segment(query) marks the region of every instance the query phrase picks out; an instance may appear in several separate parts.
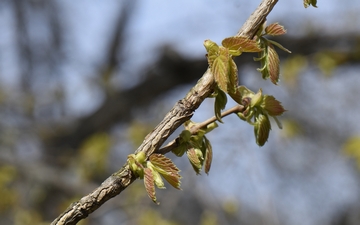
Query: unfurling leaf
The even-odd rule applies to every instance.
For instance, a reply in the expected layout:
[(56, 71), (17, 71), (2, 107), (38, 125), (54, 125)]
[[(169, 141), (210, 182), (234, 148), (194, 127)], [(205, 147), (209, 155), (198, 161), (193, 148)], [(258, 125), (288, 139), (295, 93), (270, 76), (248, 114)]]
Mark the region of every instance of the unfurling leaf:
[(215, 58), (211, 66), (210, 67), (212, 73), (213, 73), (215, 81), (220, 89), (225, 92), (229, 91), (228, 90), (229, 78), (229, 73), (230, 67), (229, 60), (232, 60), (229, 55), (228, 50), (225, 48), (221, 47), (219, 50), (219, 56)]
[(170, 159), (165, 156), (161, 154), (152, 154), (149, 158), (149, 159), (153, 166), (153, 169), (162, 175), (174, 188), (179, 189), (180, 189), (180, 181), (181, 177), (179, 174), (180, 171), (176, 166)]
[(317, 8), (316, 3), (317, 5), (317, 0), (304, 0), (303, 3), (304, 3), (304, 7), (306, 8), (310, 6), (311, 5), (316, 8)]
[(262, 108), (265, 109), (270, 116), (278, 116), (282, 115), (282, 113), (286, 111), (278, 100), (276, 100), (273, 96), (269, 95), (265, 95), (263, 101), (261, 105)]
[(237, 87), (234, 93), (232, 93), (230, 92), (229, 94), (233, 100), (239, 104), (242, 104), (242, 95), (240, 91), (239, 92), (239, 87)]
[(218, 121), (222, 123), (223, 123), (221, 117), (221, 109), (222, 111), (225, 107), (227, 103), (227, 99), (226, 95), (222, 90), (218, 89), (217, 90), (217, 94), (215, 98), (214, 108), (215, 110), (215, 115)]
[[(138, 160), (137, 162), (137, 156), (134, 154), (130, 154), (128, 157), (127, 163), (128, 163), (130, 170), (141, 178), (143, 178), (144, 174), (143, 167), (142, 162), (141, 164)], [(139, 154), (140, 153), (136, 154), (139, 155)]]
[(145, 162), (146, 158), (146, 156), (144, 152), (142, 151), (138, 153), (135, 155), (135, 160), (139, 162), (141, 164), (143, 164)]
[(269, 35), (275, 36), (282, 35), (286, 33), (286, 31), (284, 27), (284, 26), (281, 25), (277, 23), (272, 23), (274, 24), (271, 24), (265, 28), (265, 33)]
[(219, 48), (219, 46), (214, 42), (210, 40), (205, 40), (204, 43), (205, 49), (206, 47), (207, 52), (218, 52)]
[(258, 89), (260, 90), (251, 98), (250, 106), (253, 107), (258, 106), (262, 101), (263, 100), (262, 89)]
[(172, 154), (173, 152), (176, 156), (180, 157), (187, 151), (189, 144), (186, 142), (182, 143), (181, 142), (179, 146), (172, 150)]
[(255, 94), (255, 93), (246, 87), (242, 85), (237, 88), (237, 89), (240, 94), (242, 97), (241, 102), (240, 100), (239, 104), (243, 104), (242, 102), (244, 97), (248, 97), (252, 98)]
[(241, 54), (241, 52), (260, 52), (261, 50), (256, 40), (252, 40), (245, 37), (227, 37), (229, 38), (225, 38), (222, 42), (222, 44), (225, 48), (229, 49), (230, 54), (234, 56), (237, 56)]
[(184, 143), (189, 141), (191, 137), (191, 133), (188, 129), (184, 129), (186, 130), (183, 130), (179, 136), (180, 138), (180, 143)]
[(200, 174), (200, 171), (202, 167), (201, 161), (199, 159), (194, 148), (192, 148), (188, 150), (187, 153), (188, 158), (192, 166), (196, 173), (196, 174)]
[(280, 65), (280, 61), (277, 53), (272, 45), (269, 45), (268, 48), (268, 64), (270, 79), (275, 85), (279, 81), (279, 77), (280, 69), (279, 70)]
[(262, 68), (258, 69), (262, 74), (264, 80), (270, 77), (270, 79), (272, 83), (277, 84), (279, 77), (280, 68), (279, 67), (280, 61), (278, 55), (275, 50), (273, 46), (269, 43), (265, 51), (260, 54), (262, 54), (260, 58), (261, 62)]
[(229, 78), (228, 93), (236, 93), (236, 91), (238, 84), (238, 70), (235, 62), (230, 57), (229, 64)]
[(153, 174), (151, 169), (149, 168), (145, 168), (144, 171), (144, 185), (146, 190), (149, 197), (154, 203), (159, 204), (156, 200), (155, 187)]
[(259, 146), (263, 146), (267, 140), (269, 136), (269, 133), (271, 129), (271, 125), (269, 119), (267, 115), (260, 114), (254, 119), (256, 119), (254, 127), (254, 131), (256, 140), (256, 142)]
[(212, 40), (205, 40), (204, 45), (208, 53), (207, 54), (208, 63), (210, 67), (211, 68), (215, 59), (218, 57), (219, 51), (219, 47), (216, 43), (211, 41)]
[(205, 150), (204, 169), (205, 173), (208, 174), (210, 170), (211, 166), (213, 153), (212, 152), (212, 147), (210, 142), (204, 135), (204, 141), (203, 145)]
[(151, 169), (152, 173), (153, 173), (153, 177), (155, 185), (160, 189), (165, 189), (165, 186), (163, 181), (160, 175), (160, 174), (155, 168), (149, 160), (147, 163), (147, 168)]

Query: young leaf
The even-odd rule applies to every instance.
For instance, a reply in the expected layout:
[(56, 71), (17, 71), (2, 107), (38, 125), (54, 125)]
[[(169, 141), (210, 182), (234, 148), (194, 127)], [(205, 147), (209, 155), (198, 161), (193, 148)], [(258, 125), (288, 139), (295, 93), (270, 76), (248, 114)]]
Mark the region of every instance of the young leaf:
[(179, 174), (180, 171), (172, 161), (168, 158), (161, 154), (152, 154), (149, 158), (150, 161), (154, 167), (153, 168), (163, 176), (165, 180), (169, 182), (174, 188), (179, 189), (180, 189), (180, 185), (181, 183), (180, 181), (181, 177)]
[(258, 106), (262, 101), (263, 100), (262, 89), (260, 88), (258, 92), (254, 95), (253, 96), (251, 100), (250, 105), (252, 107)]
[(261, 51), (256, 40), (252, 40), (245, 37), (227, 37), (229, 38), (225, 38), (222, 42), (222, 45), (226, 48), (230, 50), (230, 53), (232, 53), (232, 55), (237, 56), (241, 54), (241, 52), (259, 52)]
[(242, 95), (240, 91), (239, 92), (239, 87), (237, 87), (234, 93), (232, 93), (230, 92), (229, 94), (233, 100), (239, 104), (242, 104)]
[(170, 159), (165, 156), (161, 154), (152, 154), (149, 158), (150, 162), (154, 165), (156, 170), (158, 170), (161, 174), (170, 173), (177, 173), (181, 171), (176, 167), (176, 166)]
[(146, 156), (144, 152), (142, 151), (138, 153), (135, 155), (135, 160), (141, 164), (143, 164), (145, 162), (146, 158)]
[(228, 93), (236, 93), (236, 89), (238, 85), (238, 72), (236, 64), (233, 59), (230, 58), (229, 63), (229, 80)]
[(130, 170), (136, 174), (141, 178), (143, 178), (144, 174), (143, 169), (143, 165), (137, 161), (135, 154), (131, 154), (128, 156), (128, 160), (127, 160)]
[(219, 46), (214, 42), (210, 40), (205, 40), (204, 43), (205, 49), (206, 47), (207, 52), (217, 52), (219, 50)]
[(210, 69), (214, 76), (214, 78), (219, 88), (225, 92), (227, 92), (228, 88), (229, 80), (229, 65), (230, 67), (229, 60), (231, 60), (231, 59), (229, 55), (228, 50), (224, 48), (220, 48), (219, 55), (219, 56), (215, 58), (212, 64)]
[(210, 142), (204, 135), (204, 141), (203, 145), (205, 148), (205, 153), (204, 166), (204, 170), (206, 174), (208, 174), (210, 170), (211, 166), (213, 153), (212, 152), (212, 147)]
[(269, 35), (276, 36), (285, 34), (286, 32), (285, 28), (281, 25), (277, 23), (272, 23), (274, 24), (271, 24), (265, 28), (265, 33)]
[(242, 85), (237, 88), (237, 89), (240, 94), (242, 97), (242, 99), (240, 103), (238, 104), (242, 104), (243, 99), (244, 97), (248, 97), (252, 98), (255, 94), (255, 93), (246, 87)]
[(271, 129), (271, 125), (269, 119), (267, 115), (259, 114), (256, 118), (254, 129), (255, 136), (256, 138), (256, 142), (259, 146), (263, 146), (267, 140), (269, 136), (269, 133)]
[(280, 61), (278, 56), (274, 48), (271, 44), (267, 43), (267, 45), (263, 52), (260, 53), (260, 57), (255, 60), (260, 60), (262, 68), (258, 69), (262, 74), (263, 79), (266, 79), (270, 77), (270, 80), (276, 85), (279, 79), (279, 67)]
[(279, 81), (280, 67), (280, 61), (277, 53), (272, 45), (269, 45), (268, 48), (268, 52), (267, 63), (269, 70), (270, 79), (275, 85)]
[(162, 174), (162, 175), (164, 178), (170, 185), (179, 190), (181, 190), (180, 185), (181, 185), (181, 181), (180, 180), (181, 176), (177, 174)]
[(316, 8), (317, 8), (316, 3), (317, 5), (317, 0), (304, 0), (303, 4), (304, 2), (304, 5), (305, 9), (306, 8), (310, 6), (311, 5)]
[(263, 80), (264, 79), (268, 79), (270, 75), (269, 76), (268, 59), (268, 48), (266, 45), (262, 52), (259, 53), (259, 57), (258, 58), (254, 58), (255, 61), (260, 61), (261, 65), (261, 68), (256, 69), (261, 72)]
[(216, 43), (210, 40), (205, 40), (204, 43), (204, 45), (207, 51), (207, 57), (209, 66), (212, 67), (212, 65), (215, 59), (218, 57), (219, 47)]
[(226, 95), (222, 90), (218, 89), (217, 90), (217, 96), (215, 97), (215, 101), (214, 105), (215, 115), (218, 121), (222, 123), (223, 123), (221, 117), (221, 109), (222, 111), (225, 107), (227, 103), (227, 99)]
[(189, 144), (186, 142), (182, 143), (180, 143), (180, 145), (174, 149), (172, 150), (172, 154), (173, 152), (176, 156), (180, 157), (186, 152), (189, 147)]
[(162, 178), (161, 177), (159, 172), (154, 168), (150, 166), (147, 167), (150, 168), (152, 170), (154, 182), (156, 186), (160, 189), (165, 189), (165, 186)]
[(145, 168), (144, 171), (144, 185), (146, 190), (149, 197), (154, 203), (159, 204), (156, 200), (155, 187), (153, 174), (151, 169), (149, 168)]
[(180, 140), (180, 143), (184, 143), (189, 141), (191, 136), (191, 132), (187, 129), (183, 130), (179, 136)]
[(200, 174), (200, 171), (202, 167), (201, 162), (198, 157), (194, 148), (192, 148), (187, 151), (187, 155), (190, 162), (193, 167), (194, 171), (195, 169), (196, 174)]
[(261, 105), (262, 108), (265, 109), (270, 116), (278, 116), (282, 115), (282, 113), (286, 111), (278, 100), (276, 100), (273, 96), (269, 95), (265, 95), (263, 99), (263, 101)]

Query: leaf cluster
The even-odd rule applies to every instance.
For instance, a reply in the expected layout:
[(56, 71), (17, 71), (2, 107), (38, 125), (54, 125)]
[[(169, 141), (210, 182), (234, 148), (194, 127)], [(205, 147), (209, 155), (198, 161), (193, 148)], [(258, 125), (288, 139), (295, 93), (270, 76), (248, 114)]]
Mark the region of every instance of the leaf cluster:
[(186, 153), (190, 163), (197, 175), (201, 173), (200, 172), (203, 167), (206, 174), (208, 174), (210, 170), (211, 166), (213, 153), (212, 152), (212, 147), (210, 141), (206, 138), (205, 134), (215, 129), (218, 125), (214, 122), (210, 123), (204, 128), (198, 128), (198, 124), (195, 123), (190, 120), (184, 124), (185, 128), (180, 135), (178, 140), (179, 144), (178, 147), (171, 151), (177, 156), (180, 157)]
[(155, 203), (159, 204), (156, 199), (155, 186), (160, 189), (165, 189), (163, 178), (172, 186), (177, 189), (180, 189), (180, 181), (181, 177), (179, 174), (180, 170), (176, 166), (171, 160), (165, 156), (161, 154), (152, 154), (147, 161), (144, 151), (137, 154), (133, 154), (129, 155), (127, 161), (130, 168), (133, 173), (140, 177), (140, 179), (144, 179), (145, 188), (150, 199), (152, 199)]
[(262, 51), (259, 53), (259, 57), (253, 59), (256, 61), (260, 61), (261, 67), (257, 70), (261, 72), (263, 79), (270, 79), (272, 83), (277, 84), (279, 80), (280, 70), (280, 62), (279, 57), (274, 47), (275, 46), (286, 52), (291, 53), (290, 51), (278, 43), (272, 40), (266, 39), (265, 35), (277, 36), (282, 35), (286, 33), (286, 31), (283, 26), (282, 26), (277, 23), (273, 23), (265, 28), (259, 29), (257, 36), (258, 36), (258, 42), (261, 47)]
[(256, 94), (248, 89), (244, 86), (238, 86), (238, 70), (233, 58), (240, 55), (244, 52), (258, 52), (259, 56), (253, 60), (260, 61), (262, 67), (257, 70), (261, 72), (263, 79), (270, 79), (272, 83), (276, 84), (279, 82), (280, 66), (280, 62), (279, 57), (274, 47), (275, 46), (289, 53), (292, 53), (280, 44), (265, 37), (266, 35), (275, 36), (284, 35), (286, 31), (283, 26), (276, 23), (271, 24), (265, 27), (265, 22), (252, 40), (245, 37), (233, 37), (225, 38), (222, 42), (222, 46), (219, 46), (215, 43), (209, 40), (204, 41), (204, 45), (207, 51), (207, 55), (208, 63), (217, 85), (212, 95), (215, 99), (214, 107), (215, 115), (218, 121), (222, 122), (221, 115), (221, 111), (226, 108), (227, 100), (227, 94), (240, 105), (242, 105), (247, 109), (243, 112), (237, 112), (239, 117), (254, 126), (254, 130), (256, 142), (259, 146), (263, 146), (267, 140), (271, 129), (271, 125), (269, 120), (269, 116), (273, 117), (281, 129), (281, 125), (275, 116), (279, 116), (285, 111), (280, 102), (276, 100), (273, 96), (263, 95), (261, 90)]
[(244, 86), (239, 86), (238, 91), (243, 96), (242, 103), (246, 109), (242, 112), (237, 113), (238, 117), (243, 120), (254, 126), (254, 131), (256, 142), (259, 146), (263, 146), (268, 139), (271, 128), (269, 117), (273, 117), (277, 124), (280, 129), (282, 128), (281, 122), (276, 117), (281, 115), (286, 111), (283, 107), (280, 102), (270, 95), (263, 95), (261, 88), (256, 94)]

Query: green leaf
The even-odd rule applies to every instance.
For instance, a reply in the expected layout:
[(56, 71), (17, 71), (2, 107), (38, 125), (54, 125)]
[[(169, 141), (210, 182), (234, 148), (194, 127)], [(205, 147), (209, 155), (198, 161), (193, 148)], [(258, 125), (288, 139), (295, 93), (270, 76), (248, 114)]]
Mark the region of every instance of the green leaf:
[(238, 87), (238, 70), (236, 64), (233, 59), (230, 58), (229, 63), (229, 78), (228, 93), (236, 93), (237, 85)]
[(159, 204), (156, 199), (155, 188), (154, 179), (152, 171), (150, 168), (145, 168), (144, 171), (144, 185), (146, 190), (149, 197), (154, 203)]
[(238, 90), (243, 98), (245, 97), (249, 97), (252, 98), (255, 94), (255, 93), (246, 87), (242, 85), (238, 87)]
[(204, 131), (206, 130), (200, 129), (199, 129), (195, 135), (192, 135), (190, 140), (189, 143), (192, 147), (197, 148), (201, 148), (202, 142), (203, 137), (206, 132)]
[(217, 90), (217, 94), (215, 98), (214, 108), (215, 110), (215, 115), (218, 121), (222, 123), (223, 123), (222, 119), (221, 118), (221, 109), (222, 111), (225, 107), (227, 103), (227, 99), (226, 95), (222, 90), (218, 89)]
[(180, 171), (176, 166), (170, 159), (165, 156), (161, 154), (152, 154), (149, 158), (149, 159), (153, 166), (154, 170), (155, 170), (161, 174), (167, 182), (177, 189), (181, 189), (180, 188), (181, 181), (180, 183), (181, 176), (179, 174)]
[(196, 173), (196, 174), (200, 174), (200, 171), (202, 167), (201, 161), (200, 161), (196, 152), (194, 148), (192, 148), (187, 151), (187, 155), (190, 162), (193, 167), (193, 168)]
[(219, 56), (215, 58), (212, 64), (210, 69), (214, 76), (214, 78), (219, 88), (225, 92), (229, 91), (228, 90), (229, 78), (229, 73), (230, 67), (229, 60), (232, 60), (229, 55), (228, 50), (222, 47), (219, 52)]
[(182, 131), (179, 136), (180, 140), (180, 143), (184, 143), (189, 141), (191, 137), (191, 132), (187, 129), (186, 129)]
[(165, 186), (163, 180), (160, 175), (160, 173), (153, 167), (149, 165), (152, 163), (148, 161), (148, 166), (146, 166), (152, 170), (154, 182), (156, 186), (160, 189), (165, 189)]
[(279, 116), (286, 111), (278, 100), (276, 100), (273, 96), (269, 95), (264, 95), (263, 101), (261, 105), (262, 108), (265, 109), (270, 116)]
[(229, 38), (225, 38), (222, 42), (222, 45), (226, 48), (230, 50), (231, 51), (229, 51), (231, 55), (237, 56), (241, 54), (241, 52), (260, 52), (261, 50), (256, 40), (252, 40), (247, 38), (248, 37), (227, 37)]
[(210, 40), (205, 40), (204, 43), (205, 49), (206, 47), (207, 52), (215, 51), (216, 53), (219, 49), (219, 46), (214, 42)]
[(284, 27), (284, 26), (281, 25), (277, 23), (272, 23), (274, 24), (271, 24), (265, 28), (265, 33), (269, 35), (275, 36), (282, 35), (286, 33), (286, 31)]
[(181, 142), (179, 146), (172, 150), (172, 153), (179, 157), (180, 157), (187, 151), (189, 144), (186, 142), (182, 143)]
[(142, 151), (138, 153), (135, 155), (135, 160), (139, 162), (141, 164), (143, 164), (145, 162), (146, 158), (146, 156), (144, 152)]
[(234, 101), (241, 105), (242, 103), (242, 95), (240, 91), (239, 92), (239, 87), (236, 88), (234, 93), (230, 92), (229, 94)]
[(219, 50), (219, 46), (214, 42), (210, 40), (205, 40), (204, 43), (204, 45), (208, 53), (207, 55), (208, 63), (211, 68), (214, 61), (218, 56)]
[(259, 89), (259, 90), (252, 98), (250, 103), (251, 107), (254, 107), (259, 105), (262, 101), (263, 100), (262, 89)]
[(306, 8), (310, 6), (311, 5), (316, 8), (317, 8), (316, 3), (317, 5), (317, 0), (304, 0), (303, 3), (304, 3), (304, 7)]
[(260, 146), (263, 146), (268, 139), (271, 128), (271, 125), (269, 119), (267, 115), (259, 114), (256, 118), (255, 124), (254, 127), (254, 131), (256, 139), (256, 143)]
[(143, 178), (144, 174), (143, 169), (143, 165), (139, 162), (136, 160), (136, 158), (135, 154), (130, 154), (128, 157), (127, 162), (131, 171), (137, 175), (141, 178)]
[(212, 151), (212, 147), (210, 142), (204, 135), (204, 141), (203, 145), (205, 149), (205, 153), (204, 166), (204, 170), (206, 174), (208, 174), (210, 170), (212, 161), (213, 154)]

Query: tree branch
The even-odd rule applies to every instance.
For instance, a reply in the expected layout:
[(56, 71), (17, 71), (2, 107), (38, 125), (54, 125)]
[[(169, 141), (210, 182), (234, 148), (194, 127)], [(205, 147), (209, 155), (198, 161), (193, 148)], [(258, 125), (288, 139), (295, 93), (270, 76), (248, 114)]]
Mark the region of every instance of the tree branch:
[[(193, 113), (203, 101), (206, 98), (212, 93), (215, 85), (214, 79), (209, 69), (208, 69), (197, 83), (182, 100), (178, 101), (175, 105), (165, 117), (145, 139), (135, 153), (144, 152), (147, 158), (164, 143), (164, 142), (179, 126), (192, 117)], [(101, 186), (96, 189), (91, 193), (72, 204), (57, 218), (51, 223), (54, 225), (67, 224), (65, 225), (75, 224), (82, 219), (85, 218), (108, 200), (113, 197), (119, 194), (133, 182), (136, 180), (136, 176), (132, 173), (127, 164), (125, 164), (119, 171), (113, 174), (101, 184)], [(261, 24), (266, 20), (266, 17), (273, 7), (277, 2), (277, 0), (263, 0), (259, 6), (246, 22), (237, 35), (240, 35), (248, 37), (253, 37)]]

